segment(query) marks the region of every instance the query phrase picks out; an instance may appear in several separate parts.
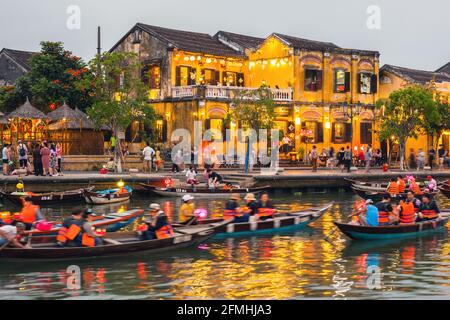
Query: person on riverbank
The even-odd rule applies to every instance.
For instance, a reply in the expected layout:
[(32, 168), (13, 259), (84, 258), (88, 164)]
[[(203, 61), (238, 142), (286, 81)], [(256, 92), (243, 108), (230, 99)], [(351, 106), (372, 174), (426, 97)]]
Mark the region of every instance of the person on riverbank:
[(341, 174), (344, 170), (345, 166), (345, 162), (344, 158), (345, 154), (345, 148), (343, 147), (341, 147), (337, 154), (337, 159), (338, 163), (337, 164), (340, 169), (341, 169)]
[(61, 143), (58, 142), (56, 145), (57, 163), (57, 176), (63, 176), (62, 166), (63, 154), (63, 149)]
[(373, 155), (372, 149), (370, 145), (366, 148), (366, 150), (364, 154), (365, 167), (365, 171), (367, 174), (370, 170), (371, 163)]
[(432, 171), (433, 169), (433, 163), (435, 159), (436, 155), (436, 153), (435, 149), (431, 146), (429, 149), (428, 154), (428, 166), (429, 166)]
[(257, 203), (257, 215), (258, 219), (263, 220), (273, 218), (273, 216), (276, 211), (272, 203), (269, 198), (269, 196), (267, 193), (263, 193), (260, 198), (260, 199)]
[(312, 172), (317, 172), (317, 168), (318, 154), (316, 146), (314, 145), (312, 148), (311, 152), (310, 150), (310, 158), (312, 165)]
[(424, 194), (422, 197), (422, 202), (419, 208), (418, 219), (418, 221), (422, 221), (433, 220), (438, 218), (440, 213), (440, 210), (436, 203), (429, 194)]
[(391, 204), (391, 197), (389, 194), (385, 194), (383, 197), (382, 201), (375, 204), (378, 210), (378, 224), (381, 226), (385, 226), (390, 225), (396, 221), (396, 216), (394, 212), (394, 210)]
[(155, 172), (158, 172), (161, 167), (163, 163), (161, 156), (161, 152), (160, 148), (157, 148), (155, 152)]
[(143, 158), (143, 170), (144, 174), (146, 172), (150, 173), (151, 171), (152, 165), (152, 161), (155, 154), (155, 150), (151, 147), (149, 142), (146, 142), (146, 147), (142, 150)]
[(419, 148), (417, 156), (417, 171), (422, 170), (423, 170), (425, 163), (425, 153), (422, 148)]
[(220, 174), (215, 171), (214, 171), (211, 169), (207, 169), (208, 179), (208, 186), (210, 189), (214, 189), (218, 187), (222, 182), (223, 184), (223, 178)]
[(56, 145), (52, 143), (50, 146), (49, 151), (50, 149), (49, 162), (49, 172), (50, 176), (56, 176), (57, 174), (57, 160)]
[(2, 219), (0, 219), (0, 247), (2, 247), (8, 245), (8, 244), (14, 246), (12, 247), (20, 248), (24, 248), (28, 247), (24, 245), (17, 240), (17, 236), (20, 236), (24, 234), (25, 230), (25, 225), (22, 223), (17, 223), (13, 226), (14, 225), (6, 225)]
[(19, 161), (19, 165), (20, 169), (25, 169), (27, 168), (28, 158), (28, 149), (26, 145), (20, 140), (18, 141), (17, 152)]
[(10, 150), (10, 145), (8, 144), (4, 144), (2, 151), (2, 155), (3, 171), (3, 175), (9, 175), (9, 164), (11, 155)]
[(344, 160), (345, 166), (347, 169), (348, 174), (351, 170), (352, 162), (352, 154), (351, 150), (349, 146), (347, 146), (344, 153)]
[(43, 173), (44, 176), (50, 175), (50, 150), (48, 147), (48, 143), (44, 141), (40, 150), (41, 159), (42, 163)]
[(149, 207), (150, 211), (150, 220), (143, 221), (146, 225), (146, 230), (142, 232), (141, 237), (142, 240), (162, 239), (167, 238), (173, 236), (173, 229), (165, 212), (161, 210), (160, 205), (153, 202)]
[(191, 165), (187, 171), (186, 174), (186, 183), (192, 187), (194, 189), (197, 184), (199, 184), (199, 183), (196, 177), (197, 175), (197, 173), (194, 167), (194, 166)]
[(35, 176), (43, 175), (42, 159), (41, 152), (41, 147), (40, 143), (36, 143), (33, 149), (33, 160), (34, 172)]
[(194, 197), (188, 194), (187, 194), (182, 197), (183, 204), (182, 202), (182, 204), (179, 211), (179, 221), (182, 223), (186, 223), (190, 221), (191, 219), (195, 218), (194, 214), (195, 206), (194, 201), (193, 203)]
[(438, 153), (437, 151), (438, 156), (439, 170), (443, 170), (444, 168), (444, 162), (447, 155), (447, 151), (445, 149), (444, 145), (442, 144), (441, 143), (438, 149)]

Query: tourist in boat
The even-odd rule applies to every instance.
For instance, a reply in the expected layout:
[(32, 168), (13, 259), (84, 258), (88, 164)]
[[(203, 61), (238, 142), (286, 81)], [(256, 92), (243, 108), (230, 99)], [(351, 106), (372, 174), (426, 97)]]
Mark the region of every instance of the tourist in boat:
[(142, 232), (141, 237), (142, 240), (162, 239), (167, 238), (173, 236), (173, 229), (165, 212), (161, 210), (160, 205), (155, 203), (152, 203), (149, 208), (150, 210), (150, 216), (151, 216), (150, 220), (143, 221), (146, 226), (146, 230)]
[(424, 194), (422, 197), (422, 202), (419, 208), (419, 210), (418, 217), (419, 217), (418, 221), (424, 221), (437, 219), (439, 216), (440, 210), (436, 203), (429, 194)]
[(239, 208), (239, 202), (241, 199), (239, 194), (235, 193), (233, 193), (230, 197), (225, 206), (224, 214), (223, 215), (224, 219), (228, 220), (229, 219), (233, 219), (238, 216), (242, 215)]
[(62, 226), (59, 230), (56, 238), (58, 246), (79, 246), (82, 240), (81, 237), (81, 230), (83, 222), (82, 218), (83, 208), (76, 208), (71, 211), (71, 216), (67, 218), (63, 221)]
[(396, 220), (396, 216), (394, 212), (394, 210), (391, 204), (391, 197), (389, 194), (385, 194), (381, 202), (379, 202), (375, 205), (378, 209), (378, 222), (379, 226), (384, 226), (392, 224)]
[(207, 169), (208, 179), (208, 185), (210, 189), (214, 189), (218, 187), (223, 181), (223, 179), (221, 175), (211, 169)]
[(242, 216), (234, 219), (235, 222), (248, 222), (250, 218), (250, 216), (253, 216), (258, 213), (258, 204), (254, 194), (252, 193), (247, 193), (245, 197), (244, 198), (245, 202), (245, 206), (241, 208)]
[(395, 178), (391, 178), (386, 191), (388, 192), (391, 197), (396, 197), (399, 193), (399, 186), (397, 183), (397, 179)]
[(401, 200), (398, 206), (399, 216), (399, 223), (402, 224), (410, 224), (415, 222), (416, 218), (415, 206), (413, 201), (408, 199), (410, 199), (411, 198), (407, 198), (405, 201)]
[(412, 191), (408, 191), (406, 197), (405, 201), (408, 202), (412, 202), (414, 206), (414, 210), (416, 214), (418, 213), (421, 203), (421, 201), (417, 198), (415, 196), (413, 192)]
[(103, 242), (101, 238), (95, 233), (95, 229), (92, 224), (93, 219), (94, 215), (91, 209), (87, 209), (83, 211), (82, 216), (82, 228), (81, 245), (83, 246), (92, 247), (101, 245)]
[(44, 218), (42, 214), (38, 205), (33, 205), (35, 204), (31, 201), (27, 200), (24, 198), (21, 199), (22, 203), (22, 209), (19, 215), (18, 221), (19, 221), (25, 224), (27, 230), (31, 230), (34, 225), (37, 221), (43, 220)]
[(192, 188), (195, 188), (196, 185), (199, 184), (198, 180), (196, 179), (197, 173), (194, 167), (194, 166), (191, 165), (187, 171), (186, 174), (186, 182), (189, 186), (190, 184)]
[(437, 181), (430, 175), (428, 175), (426, 179), (428, 180), (426, 188), (431, 192), (436, 191), (437, 189)]
[(194, 197), (188, 194), (187, 194), (182, 197), (183, 204), (182, 202), (182, 204), (179, 211), (179, 221), (181, 221), (181, 223), (187, 223), (191, 221), (193, 219), (195, 219), (194, 213), (195, 207), (195, 205), (193, 201)]
[(2, 219), (0, 219), (0, 248), (4, 246), (11, 245), (14, 247), (19, 248), (24, 248), (28, 247), (24, 245), (17, 239), (17, 236), (20, 236), (24, 234), (25, 230), (25, 226), (24, 224), (19, 222), (14, 225), (6, 225)]
[(403, 175), (398, 175), (397, 179), (398, 191), (400, 193), (404, 193), (406, 189), (406, 184), (402, 176)]
[(368, 226), (375, 227), (379, 226), (379, 209), (373, 204), (373, 200), (369, 199), (367, 199), (361, 213), (359, 215), (360, 224), (363, 225)]
[(269, 196), (267, 193), (263, 193), (260, 198), (260, 199), (257, 204), (257, 215), (258, 219), (263, 220), (273, 218), (273, 216), (276, 211), (272, 203), (269, 198)]
[(422, 195), (423, 193), (423, 192), (418, 184), (412, 176), (409, 181), (410, 181), (410, 185), (409, 188), (416, 196), (418, 195)]

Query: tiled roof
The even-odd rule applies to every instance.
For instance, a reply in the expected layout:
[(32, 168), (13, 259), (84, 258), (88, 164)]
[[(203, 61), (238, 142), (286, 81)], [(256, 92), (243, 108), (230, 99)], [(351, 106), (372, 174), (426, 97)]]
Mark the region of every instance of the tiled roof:
[(436, 70), (435, 72), (442, 72), (446, 73), (450, 75), (450, 62), (445, 65)]
[(289, 44), (291, 46), (297, 49), (303, 49), (323, 51), (327, 50), (336, 49), (340, 48), (340, 47), (330, 42), (324, 42), (305, 39), (291, 36), (278, 33), (273, 33), (273, 35), (283, 40)]
[(241, 53), (225, 45), (215, 38), (205, 33), (201, 33), (171, 29), (154, 26), (138, 23), (137, 26), (146, 32), (150, 34), (172, 46), (181, 50), (198, 53), (208, 54), (221, 56), (242, 57)]
[(29, 60), (36, 52), (23, 51), (10, 49), (5, 48), (0, 51), (4, 53), (7, 55), (19, 64), (25, 69), (28, 71), (32, 70), (31, 69), (29, 64)]
[(219, 31), (213, 36), (218, 39), (219, 35), (223, 36), (230, 41), (231, 41), (246, 49), (252, 49), (256, 48), (261, 44), (263, 43), (265, 39), (263, 38), (256, 37), (239, 34), (223, 31)]
[(410, 82), (421, 84), (425, 84), (433, 80), (437, 82), (450, 82), (450, 75), (443, 72), (439, 72), (419, 70), (390, 65), (386, 64), (380, 70), (380, 72), (389, 72), (394, 74)]

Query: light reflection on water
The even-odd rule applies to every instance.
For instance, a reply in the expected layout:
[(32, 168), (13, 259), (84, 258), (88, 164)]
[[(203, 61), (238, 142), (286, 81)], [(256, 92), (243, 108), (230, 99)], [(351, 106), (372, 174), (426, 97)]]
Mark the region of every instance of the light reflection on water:
[[(319, 220), (301, 231), (251, 237), (239, 237), (211, 240), (199, 248), (192, 248), (155, 255), (143, 253), (137, 255), (117, 258), (103, 258), (76, 261), (82, 272), (82, 290), (70, 290), (66, 288), (67, 276), (65, 271), (70, 262), (34, 262), (20, 263), (2, 262), (0, 266), (0, 299), (160, 299), (286, 299), (319, 298), (339, 299), (354, 298), (450, 298), (450, 244), (446, 231), (421, 238), (388, 243), (357, 243), (348, 240), (338, 232), (334, 232), (333, 221), (345, 219), (357, 197), (347, 192), (330, 191), (326, 193), (305, 193), (299, 194), (278, 192), (272, 195), (280, 209), (296, 209), (335, 201), (335, 206)], [(170, 214), (173, 220), (177, 220), (177, 210), (181, 200), (137, 195), (127, 207), (146, 207), (152, 202), (159, 202)], [(378, 266), (382, 272), (381, 289), (371, 291), (367, 286), (367, 268)], [(219, 215), (224, 200), (203, 200), (197, 200), (197, 207), (205, 207), (214, 215)], [(56, 219), (69, 213), (71, 207), (66, 205), (42, 209), (46, 215)], [(120, 206), (94, 209), (105, 212), (117, 210)], [(441, 205), (445, 207), (450, 204), (449, 200), (440, 198)], [(331, 233), (329, 241), (323, 239)]]

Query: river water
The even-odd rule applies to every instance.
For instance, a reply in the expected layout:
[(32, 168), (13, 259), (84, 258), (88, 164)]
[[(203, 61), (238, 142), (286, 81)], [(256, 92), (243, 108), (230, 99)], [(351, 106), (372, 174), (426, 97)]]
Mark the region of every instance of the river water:
[[(447, 230), (425, 237), (388, 243), (352, 242), (333, 228), (333, 220), (345, 220), (354, 202), (361, 199), (347, 191), (338, 190), (313, 193), (280, 191), (270, 194), (280, 209), (295, 209), (335, 202), (334, 207), (320, 219), (304, 229), (296, 232), (246, 237), (236, 237), (217, 240), (213, 239), (197, 247), (154, 255), (143, 253), (137, 256), (106, 258), (72, 261), (81, 271), (81, 290), (67, 289), (67, 272), (70, 262), (0, 262), (0, 299), (222, 299), (387, 299), (391, 298), (406, 299), (420, 298), (431, 299), (450, 299), (450, 241)], [(113, 211), (122, 206), (129, 208), (141, 207), (146, 208), (152, 202), (159, 202), (175, 220), (180, 199), (165, 199), (136, 194), (130, 203), (113, 207), (96, 207), (95, 211), (104, 212)], [(197, 207), (204, 207), (213, 215), (218, 215), (226, 199), (196, 201)], [(43, 209), (44, 214), (52, 220), (69, 214), (71, 206), (55, 206)], [(450, 202), (441, 196), (437, 199), (442, 207), (448, 207)], [(14, 210), (6, 202), (2, 210)], [(323, 239), (330, 234), (328, 241)]]

